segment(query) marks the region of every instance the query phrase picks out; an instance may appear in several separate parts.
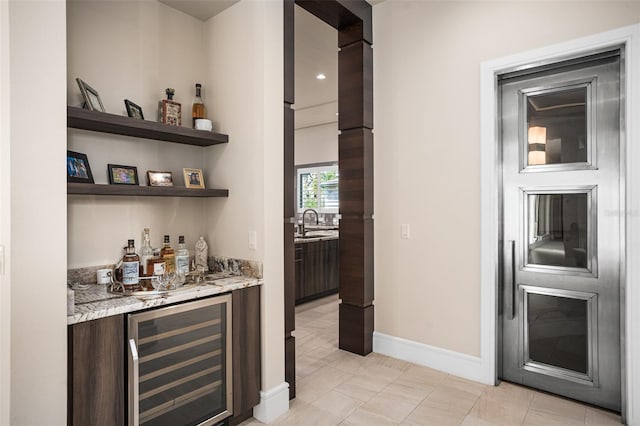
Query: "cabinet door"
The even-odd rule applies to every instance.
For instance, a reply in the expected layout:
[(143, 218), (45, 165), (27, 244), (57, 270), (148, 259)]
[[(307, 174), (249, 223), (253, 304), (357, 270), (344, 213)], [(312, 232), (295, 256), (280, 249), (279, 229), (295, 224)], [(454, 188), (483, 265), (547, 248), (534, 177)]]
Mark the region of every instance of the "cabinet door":
[(234, 416), (228, 421), (231, 425), (240, 423), (245, 419), (251, 417), (253, 407), (260, 402), (261, 378), (260, 327), (260, 285), (232, 291), (233, 339), (233, 408)]
[(72, 325), (68, 329), (69, 360), (68, 373), (68, 424), (76, 426), (92, 425), (97, 426), (118, 426), (124, 424), (124, 362), (124, 321), (123, 314)]
[(337, 290), (339, 287), (339, 239), (336, 239), (327, 241), (327, 248), (325, 260), (326, 280), (326, 288), (328, 291), (333, 290)]
[(304, 251), (303, 246), (306, 244), (298, 243), (295, 247), (295, 297), (296, 301), (303, 297), (305, 277), (304, 272)]

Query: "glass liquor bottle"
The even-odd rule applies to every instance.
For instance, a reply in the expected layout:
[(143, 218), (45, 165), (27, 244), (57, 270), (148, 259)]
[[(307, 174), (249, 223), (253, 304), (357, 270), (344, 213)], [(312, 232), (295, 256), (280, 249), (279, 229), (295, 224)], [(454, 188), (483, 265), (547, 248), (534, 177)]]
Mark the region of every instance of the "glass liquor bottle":
[(164, 124), (175, 126), (181, 126), (181, 104), (173, 100), (173, 97), (175, 93), (175, 90), (171, 88), (167, 88), (165, 92), (168, 98), (160, 101), (159, 106), (159, 120)]
[(193, 102), (192, 109), (192, 127), (195, 128), (195, 123), (196, 119), (202, 119), (206, 118), (206, 109), (203, 102), (201, 95), (201, 84), (197, 83), (195, 86), (196, 90), (196, 94)]
[(189, 252), (186, 248), (184, 236), (179, 236), (179, 243), (175, 258), (176, 264), (176, 272), (182, 276), (186, 276), (189, 271)]
[(175, 253), (173, 249), (170, 244), (170, 239), (169, 235), (164, 235), (164, 244), (160, 254), (161, 259), (165, 262), (166, 273), (175, 272)]
[(142, 266), (143, 272), (143, 276), (148, 276), (153, 275), (153, 269), (149, 270), (148, 265), (149, 259), (153, 258), (153, 250), (150, 244), (150, 228), (144, 228), (142, 247), (140, 251), (140, 261)]
[(139, 256), (135, 252), (134, 239), (129, 239), (125, 254), (123, 258), (122, 268), (123, 272), (123, 280), (122, 280), (125, 290), (133, 290), (139, 286), (139, 265), (140, 267)]
[(166, 268), (165, 261), (161, 257), (159, 248), (155, 248), (153, 251), (153, 255), (147, 262), (147, 270), (149, 273), (149, 275), (164, 275)]

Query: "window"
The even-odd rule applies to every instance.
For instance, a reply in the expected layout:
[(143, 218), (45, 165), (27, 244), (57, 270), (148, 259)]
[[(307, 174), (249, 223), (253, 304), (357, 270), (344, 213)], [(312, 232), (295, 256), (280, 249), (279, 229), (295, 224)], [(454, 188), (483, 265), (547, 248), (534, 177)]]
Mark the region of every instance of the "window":
[(302, 212), (307, 209), (311, 208), (315, 210), (319, 213), (338, 213), (339, 209), (339, 174), (337, 164), (329, 164), (327, 165), (306, 165), (297, 167), (297, 178), (296, 182), (297, 188), (296, 195), (298, 212)]

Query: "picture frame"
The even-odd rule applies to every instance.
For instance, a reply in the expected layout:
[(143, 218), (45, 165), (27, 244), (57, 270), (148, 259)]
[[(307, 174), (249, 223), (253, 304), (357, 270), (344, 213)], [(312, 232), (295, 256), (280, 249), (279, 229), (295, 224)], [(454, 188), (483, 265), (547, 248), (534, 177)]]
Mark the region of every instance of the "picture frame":
[(68, 150), (67, 153), (67, 182), (78, 183), (86, 183), (93, 184), (94, 182), (89, 162), (86, 154), (81, 153)]
[(144, 120), (143, 112), (141, 107), (131, 101), (125, 98), (124, 102), (127, 110), (128, 117), (141, 120)]
[(133, 166), (119, 165), (112, 164), (108, 164), (108, 172), (109, 184), (120, 185), (139, 185), (138, 175), (137, 171), (137, 167)]
[(105, 112), (103, 104), (97, 91), (90, 86), (80, 78), (76, 78), (77, 83), (79, 87), (85, 102), (85, 108), (91, 111), (98, 111)]
[(183, 171), (185, 187), (188, 188), (195, 188), (204, 189), (205, 187), (203, 173), (201, 169), (185, 168), (184, 167)]
[(162, 187), (174, 187), (172, 172), (168, 171), (147, 171), (147, 178), (149, 186)]

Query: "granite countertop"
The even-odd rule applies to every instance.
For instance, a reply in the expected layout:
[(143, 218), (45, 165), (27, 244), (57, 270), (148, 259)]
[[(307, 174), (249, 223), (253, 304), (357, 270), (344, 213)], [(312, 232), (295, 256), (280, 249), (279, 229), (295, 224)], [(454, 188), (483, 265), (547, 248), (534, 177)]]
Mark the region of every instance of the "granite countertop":
[(124, 296), (108, 292), (108, 286), (96, 284), (88, 285), (88, 288), (75, 290), (75, 299), (74, 314), (66, 317), (69, 325), (120, 314), (191, 300), (223, 293), (242, 288), (263, 284), (263, 279), (254, 278), (246, 276), (231, 276), (221, 278), (209, 283), (189, 284), (163, 295), (135, 296)]
[(297, 234), (294, 238), (294, 243), (306, 243), (325, 240), (331, 240), (339, 238), (339, 231), (335, 230), (315, 230), (306, 232), (306, 236), (307, 237), (303, 238)]

